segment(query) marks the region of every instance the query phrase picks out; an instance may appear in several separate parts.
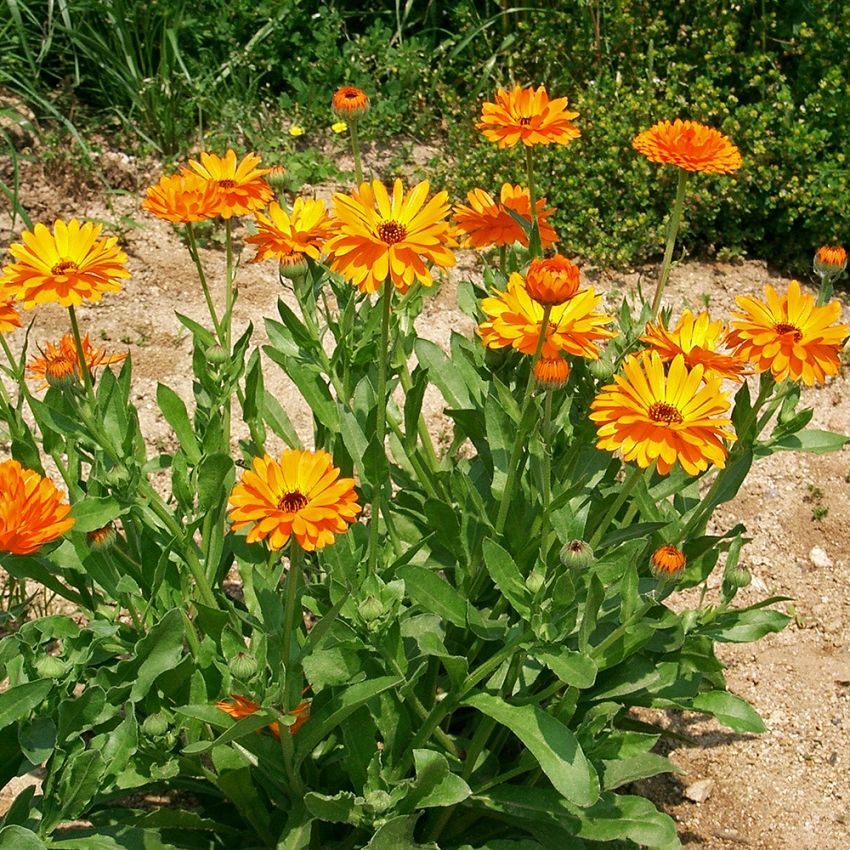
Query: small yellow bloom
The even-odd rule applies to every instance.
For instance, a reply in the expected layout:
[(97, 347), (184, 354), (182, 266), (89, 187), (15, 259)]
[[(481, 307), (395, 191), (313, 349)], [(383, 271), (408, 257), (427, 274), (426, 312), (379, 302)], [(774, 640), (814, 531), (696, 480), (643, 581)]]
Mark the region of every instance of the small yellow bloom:
[(298, 137), (304, 134), (304, 128), (299, 125), (292, 125), (289, 130), (289, 134), (294, 137)]
[(337, 121), (331, 125), (331, 128), (334, 133), (339, 134), (344, 133), (348, 128), (348, 124), (344, 121)]

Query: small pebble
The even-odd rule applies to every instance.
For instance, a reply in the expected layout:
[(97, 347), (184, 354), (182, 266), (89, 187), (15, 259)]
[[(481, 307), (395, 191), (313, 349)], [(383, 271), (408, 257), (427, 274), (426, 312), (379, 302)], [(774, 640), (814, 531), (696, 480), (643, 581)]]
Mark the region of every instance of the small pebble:
[(692, 802), (701, 803), (707, 800), (712, 793), (715, 783), (713, 779), (703, 779), (695, 782), (686, 787), (684, 791), (684, 796)]
[(831, 568), (835, 565), (824, 549), (818, 546), (814, 546), (810, 551), (809, 558), (813, 565), (818, 568)]

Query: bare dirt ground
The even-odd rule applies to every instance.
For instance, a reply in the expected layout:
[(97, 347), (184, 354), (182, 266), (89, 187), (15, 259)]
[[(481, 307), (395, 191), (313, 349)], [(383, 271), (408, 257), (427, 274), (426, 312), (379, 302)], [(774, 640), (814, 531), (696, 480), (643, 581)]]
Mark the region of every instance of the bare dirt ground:
[[(729, 688), (752, 702), (769, 729), (761, 736), (733, 734), (697, 715), (657, 715), (663, 724), (693, 741), (691, 745), (675, 743), (671, 756), (683, 773), (640, 783), (639, 789), (674, 817), (687, 850), (804, 850), (846, 850), (850, 843), (850, 603), (846, 592), (850, 571), (850, 449), (824, 457), (783, 452), (757, 463), (737, 499), (716, 514), (717, 529), (744, 521), (752, 538), (741, 559), (755, 580), (738, 598), (748, 604), (778, 594), (793, 600), (780, 606), (794, 617), (788, 629), (754, 644), (719, 646), (719, 655), (728, 666)], [(161, 450), (175, 441), (155, 402), (157, 382), (165, 383), (188, 399), (192, 393), (188, 364), (192, 341), (174, 317), (174, 309), (203, 322), (206, 308), (189, 258), (170, 226), (141, 212), (136, 193), (112, 195), (109, 207), (101, 191), (80, 189), (66, 174), (31, 165), (24, 172), (20, 200), (36, 222), (74, 215), (106, 221), (108, 231), (121, 234), (133, 276), (122, 291), (79, 310), (81, 324), (97, 346), (132, 353), (135, 382), (134, 397), (149, 444)], [(737, 294), (761, 295), (765, 282), (786, 284), (762, 262), (750, 261), (740, 265), (683, 262), (674, 268), (665, 300), (678, 312), (687, 305), (700, 309), (707, 303), (715, 317), (727, 315)], [(274, 315), (277, 297), (295, 302), (280, 286), (273, 264), (250, 265), (251, 249), (242, 258), (235, 322), (239, 330), (253, 321), (256, 344), (265, 340), (261, 317)], [(477, 259), (464, 255), (450, 279), (429, 301), (418, 325), (421, 334), (444, 344), (452, 330), (471, 334), (471, 322), (454, 306), (455, 281), (476, 272)], [(812, 426), (847, 433), (850, 429), (850, 369), (823, 387), (804, 391), (803, 404), (816, 408)], [(271, 363), (265, 377), (304, 439), (310, 441), (310, 416), (288, 379)], [(644, 273), (614, 274), (585, 268), (585, 279), (609, 292), (612, 306), (642, 281), (644, 291), (651, 289), (657, 269), (649, 268)], [(154, 182), (160, 173), (113, 153), (104, 168), (110, 183), (129, 189)], [(37, 345), (56, 340), (67, 328), (65, 311), (45, 307), (37, 312), (30, 341)], [(216, 294), (221, 297), (224, 258), (220, 250), (206, 249), (202, 255)], [(433, 395), (428, 412), (436, 431), (444, 427), (439, 397)], [(10, 217), (0, 213), (3, 245), (11, 241)], [(11, 336), (13, 349), (22, 335)]]

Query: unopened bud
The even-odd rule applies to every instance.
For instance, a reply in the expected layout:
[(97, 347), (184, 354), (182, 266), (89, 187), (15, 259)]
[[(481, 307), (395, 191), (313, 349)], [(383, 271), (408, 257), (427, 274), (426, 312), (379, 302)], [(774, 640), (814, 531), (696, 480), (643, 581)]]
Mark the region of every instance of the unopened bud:
[(105, 482), (111, 489), (119, 489), (127, 485), (130, 480), (130, 476), (127, 470), (123, 467), (116, 466), (107, 471), (104, 477)]
[(309, 265), (305, 254), (298, 252), (293, 252), (280, 259), (279, 271), (281, 276), (295, 282), (301, 281), (307, 274), (309, 270)]
[(731, 569), (727, 569), (724, 575), (724, 580), (732, 587), (739, 589), (747, 587), (751, 583), (752, 577), (749, 571), (745, 568), (737, 566)]
[(286, 188), (287, 180), (284, 167), (279, 165), (271, 168), (270, 172), (265, 176), (265, 180), (272, 189), (279, 193)]
[(563, 546), (560, 551), (560, 559), (562, 564), (567, 568), (577, 570), (586, 568), (593, 564), (595, 557), (592, 547), (585, 541), (577, 539), (573, 539)]
[(214, 345), (207, 349), (205, 355), (207, 363), (213, 366), (219, 366), (224, 364), (230, 359), (230, 355), (225, 348), (219, 345)]
[(813, 269), (815, 273), (822, 277), (835, 277), (845, 270), (847, 266), (848, 258), (846, 250), (840, 246), (823, 246), (818, 249), (815, 255), (813, 263)]
[(540, 357), (534, 365), (533, 370), (537, 384), (541, 389), (550, 390), (561, 389), (567, 382), (570, 372), (570, 366), (564, 358), (557, 356), (553, 358)]
[(228, 666), (232, 675), (238, 679), (243, 680), (249, 680), (253, 678), (257, 672), (258, 666), (257, 662), (253, 655), (239, 651), (235, 657), (231, 659)]
[(381, 617), (385, 612), (384, 606), (379, 599), (370, 594), (366, 599), (361, 602), (359, 606), (359, 611), (364, 620), (369, 623)]
[(113, 546), (117, 538), (117, 533), (111, 522), (105, 526), (88, 532), (85, 537), (90, 548), (95, 551), (103, 551), (107, 550)]
[(170, 724), (169, 716), (162, 712), (158, 712), (145, 718), (142, 724), (142, 730), (144, 734), (149, 737), (156, 738), (160, 737), (168, 731)]
[(602, 357), (589, 361), (588, 369), (592, 377), (599, 381), (609, 381), (613, 376), (615, 370), (613, 364), (607, 358)]
[(650, 558), (650, 568), (653, 576), (660, 581), (676, 581), (684, 571), (686, 560), (684, 553), (673, 545), (664, 545), (657, 548)]

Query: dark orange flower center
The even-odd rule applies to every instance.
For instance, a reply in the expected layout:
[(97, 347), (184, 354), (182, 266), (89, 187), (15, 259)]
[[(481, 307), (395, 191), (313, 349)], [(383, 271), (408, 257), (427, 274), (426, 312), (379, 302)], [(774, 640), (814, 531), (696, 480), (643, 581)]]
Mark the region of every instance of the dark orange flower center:
[(228, 178), (229, 179), (222, 179), (217, 182), (219, 186), (224, 189), (233, 189), (236, 185), (236, 181)]
[(355, 101), (359, 100), (361, 94), (357, 91), (352, 89), (353, 90), (347, 90), (342, 94), (347, 99)]
[(70, 271), (77, 271), (79, 267), (73, 260), (61, 260), (51, 268), (51, 273), (54, 275), (63, 275)]
[(775, 327), (776, 333), (783, 335), (789, 333), (794, 333), (794, 341), (797, 342), (802, 338), (802, 332), (794, 325), (786, 323), (777, 323)]
[(407, 235), (406, 227), (402, 224), (392, 220), (380, 222), (377, 228), (377, 233), (380, 239), (387, 244), (391, 245), (403, 241)]
[(525, 116), (519, 118), (519, 122), (518, 123), (522, 126), (529, 126), (531, 123), (531, 117)]
[(294, 513), (304, 508), (308, 503), (307, 497), (298, 490), (289, 492), (283, 494), (277, 504), (278, 509), (289, 512)]
[(679, 423), (683, 422), (683, 417), (676, 407), (670, 404), (663, 402), (655, 402), (650, 407), (648, 413), (649, 417), (654, 421), (670, 423)]

